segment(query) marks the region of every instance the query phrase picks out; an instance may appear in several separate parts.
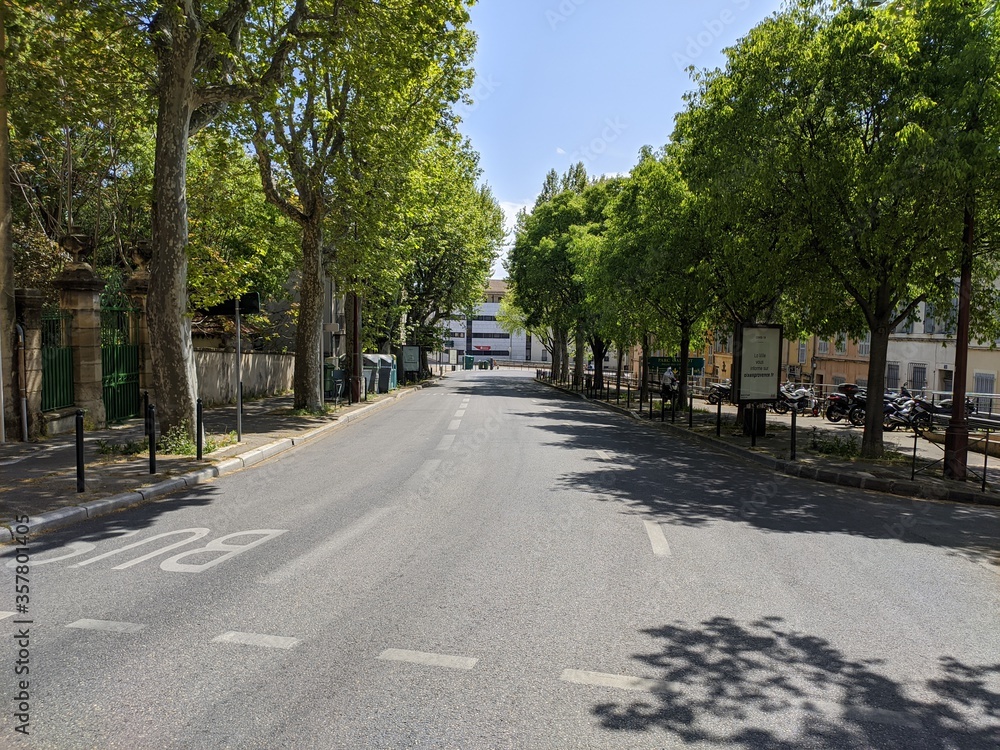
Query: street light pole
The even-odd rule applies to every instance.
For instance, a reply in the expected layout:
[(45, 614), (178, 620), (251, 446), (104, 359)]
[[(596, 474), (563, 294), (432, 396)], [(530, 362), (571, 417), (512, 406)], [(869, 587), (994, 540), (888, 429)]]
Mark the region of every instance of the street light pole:
[(953, 379), (952, 409), (951, 418), (945, 434), (945, 450), (944, 473), (946, 478), (962, 481), (967, 480), (967, 460), (969, 433), (965, 402), (967, 391), (968, 356), (972, 281), (973, 246), (975, 238), (975, 222), (972, 207), (967, 205), (965, 211), (965, 222), (959, 292), (958, 319), (957, 323), (955, 369)]

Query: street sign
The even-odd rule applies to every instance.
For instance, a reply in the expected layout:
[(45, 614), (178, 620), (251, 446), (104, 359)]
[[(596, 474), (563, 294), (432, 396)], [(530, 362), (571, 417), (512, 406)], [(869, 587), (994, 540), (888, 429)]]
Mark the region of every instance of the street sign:
[[(673, 368), (675, 371), (679, 371), (681, 364), (680, 358), (672, 357), (650, 357), (650, 365), (651, 369), (661, 371), (669, 367)], [(702, 371), (705, 366), (705, 359), (701, 357), (689, 357), (688, 361), (689, 373), (694, 373)]]
[(742, 330), (742, 356), (740, 361), (739, 402), (773, 401), (777, 399), (781, 381), (781, 355), (783, 332), (782, 326), (754, 325), (743, 325)]
[(419, 364), (419, 347), (415, 346), (403, 346), (402, 350), (403, 368), (405, 372), (419, 372), (420, 367)]

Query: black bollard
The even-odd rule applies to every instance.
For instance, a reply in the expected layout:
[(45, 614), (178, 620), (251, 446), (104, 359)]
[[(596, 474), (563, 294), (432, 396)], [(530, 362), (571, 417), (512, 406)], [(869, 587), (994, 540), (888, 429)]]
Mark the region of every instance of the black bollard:
[(694, 396), (693, 392), (689, 394), (689, 418), (688, 423), (689, 429), (693, 429), (693, 408)]
[(84, 459), (84, 410), (77, 410), (75, 417), (76, 439), (76, 459), (77, 481), (77, 492), (81, 493), (85, 491)]
[(722, 411), (722, 403), (720, 398), (717, 404), (717, 420), (716, 429), (717, 437), (721, 437)]
[(792, 461), (796, 460), (796, 433), (797, 413), (797, 409), (792, 408), (791, 413), (791, 435), (790, 458)]
[(149, 396), (148, 390), (143, 392), (143, 404), (144, 426), (144, 433), (148, 438), (149, 432), (149, 421), (148, 417), (149, 411)]
[(626, 406), (629, 410), (631, 407), (631, 382), (630, 379), (627, 383), (627, 399)]
[(196, 438), (197, 460), (202, 460), (203, 456), (203, 403), (201, 398), (198, 397), (196, 407)]
[(155, 405), (150, 404), (148, 412), (149, 428), (149, 436), (148, 440), (149, 450), (149, 474), (156, 474), (156, 424)]
[(661, 423), (665, 422), (665, 410), (666, 400), (662, 398), (661, 399)]

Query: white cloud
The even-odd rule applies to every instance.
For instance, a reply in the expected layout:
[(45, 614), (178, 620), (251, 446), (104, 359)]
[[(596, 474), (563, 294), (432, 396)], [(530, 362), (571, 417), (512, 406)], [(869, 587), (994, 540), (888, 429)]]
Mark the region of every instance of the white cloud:
[(556, 153), (559, 155), (564, 155), (567, 153), (563, 148), (559, 147), (556, 148)]

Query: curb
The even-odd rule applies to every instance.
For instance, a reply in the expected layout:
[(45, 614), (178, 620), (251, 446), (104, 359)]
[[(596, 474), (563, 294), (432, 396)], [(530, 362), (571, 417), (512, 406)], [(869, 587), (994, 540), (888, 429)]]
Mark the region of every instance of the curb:
[[(910, 480), (872, 477), (865, 472), (841, 471), (808, 466), (758, 453), (720, 441), (714, 437), (690, 432), (683, 428), (666, 423), (649, 422), (659, 429), (665, 429), (689, 441), (699, 442), (710, 447), (786, 475), (852, 488), (879, 492), (903, 497), (996, 507), (1000, 507), (1000, 499), (963, 489), (933, 486)], [(633, 412), (620, 406), (590, 399), (579, 393), (536, 379), (540, 383), (639, 422), (640, 418)]]
[[(27, 526), (29, 535), (52, 530), (114, 512), (144, 504), (178, 490), (190, 488), (215, 478), (235, 473), (361, 420), (395, 403), (409, 394), (423, 389), (424, 385), (415, 385), (399, 391), (388, 398), (360, 408), (350, 414), (298, 436), (279, 439), (240, 454), (221, 460), (216, 463), (133, 491), (91, 501), (81, 505), (70, 506), (43, 513), (31, 519)], [(0, 544), (14, 541), (14, 535), (10, 528), (3, 526), (0, 530)]]

